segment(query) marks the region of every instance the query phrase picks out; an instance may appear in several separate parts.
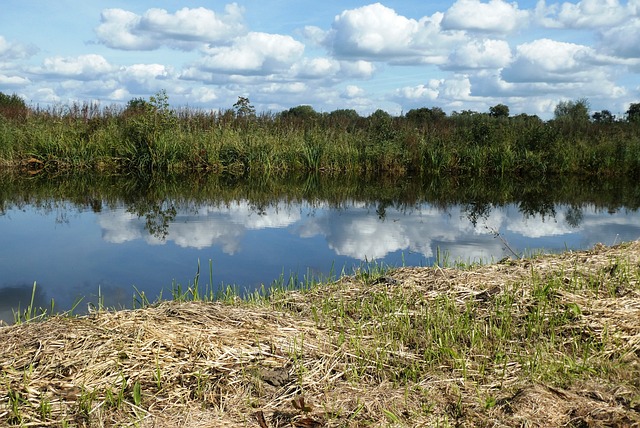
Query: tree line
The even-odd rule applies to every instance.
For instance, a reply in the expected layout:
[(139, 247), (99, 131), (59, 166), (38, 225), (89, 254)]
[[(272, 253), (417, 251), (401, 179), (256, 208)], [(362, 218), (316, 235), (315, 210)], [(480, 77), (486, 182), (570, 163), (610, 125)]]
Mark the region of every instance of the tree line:
[(640, 103), (632, 103), (623, 117), (618, 118), (606, 110), (592, 113), (587, 99), (558, 102), (553, 118), (545, 121), (536, 115), (523, 114), (511, 115), (507, 104), (497, 104), (484, 113), (467, 110), (446, 114), (440, 107), (420, 107), (395, 117), (380, 108), (366, 117), (351, 109), (339, 109), (329, 112), (317, 112), (311, 105), (299, 105), (277, 113), (266, 112), (258, 113), (248, 97), (241, 97), (227, 110), (208, 110), (172, 107), (166, 91), (160, 91), (147, 99), (133, 98), (125, 105), (102, 106), (97, 103), (77, 103), (46, 108), (30, 107), (17, 95), (0, 94), (0, 165), (24, 165), (39, 169), (83, 169), (129, 171), (222, 171), (240, 174), (263, 172), (272, 173), (306, 172), (407, 175), (424, 174), (516, 174), (520, 175), (535, 174), (640, 175)]

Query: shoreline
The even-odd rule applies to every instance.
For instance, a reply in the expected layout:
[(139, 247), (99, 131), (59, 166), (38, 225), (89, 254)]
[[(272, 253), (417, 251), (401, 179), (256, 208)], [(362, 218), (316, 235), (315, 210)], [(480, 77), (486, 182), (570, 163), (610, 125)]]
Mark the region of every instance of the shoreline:
[(2, 377), (0, 394), (9, 398), (0, 405), (0, 422), (17, 426), (167, 426), (327, 427), (340, 426), (517, 426), (526, 422), (534, 426), (634, 426), (640, 423), (640, 246), (639, 240), (610, 247), (599, 245), (590, 250), (542, 256), (481, 266), (408, 268), (362, 272), (301, 291), (277, 291), (248, 300), (233, 298), (217, 302), (161, 302), (141, 309), (97, 312), (81, 317), (58, 316), (0, 328)]

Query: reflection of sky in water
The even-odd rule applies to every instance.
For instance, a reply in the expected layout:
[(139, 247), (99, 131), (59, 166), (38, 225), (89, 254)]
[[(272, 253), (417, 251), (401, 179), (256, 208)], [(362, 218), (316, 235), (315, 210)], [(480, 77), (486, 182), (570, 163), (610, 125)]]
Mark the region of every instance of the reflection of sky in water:
[(130, 306), (135, 286), (152, 300), (174, 281), (184, 286), (192, 282), (200, 259), (202, 284), (209, 281), (208, 260), (212, 260), (214, 284), (237, 284), (244, 288), (251, 288), (261, 283), (269, 283), (282, 274), (327, 274), (332, 267), (338, 272), (344, 267), (349, 271), (363, 261), (373, 259), (391, 264), (431, 265), (437, 253), (447, 254), (450, 261), (492, 261), (510, 254), (506, 244), (517, 252), (542, 250), (549, 251), (586, 248), (598, 242), (609, 244), (640, 238), (640, 216), (635, 212), (620, 211), (613, 213), (587, 206), (577, 213), (566, 206), (555, 206), (556, 216), (523, 215), (515, 205), (493, 208), (478, 217), (475, 226), (461, 206), (453, 206), (443, 211), (427, 204), (403, 210), (387, 207), (384, 218), (380, 218), (375, 206), (360, 203), (346, 204), (340, 209), (331, 209), (324, 204), (277, 204), (257, 211), (245, 200), (230, 205), (197, 207), (178, 211), (169, 223), (165, 240), (150, 234), (145, 228), (145, 218), (130, 213), (123, 207), (96, 213), (63, 206), (47, 212), (24, 209), (9, 210), (0, 220), (0, 235), (4, 245), (0, 246), (0, 293), (4, 298), (0, 310), (0, 317), (10, 320), (11, 308), (19, 304), (24, 308), (34, 280), (38, 283), (38, 304), (48, 306), (52, 297), (60, 309), (67, 309), (78, 296), (86, 296), (79, 308), (84, 309), (100, 290), (107, 306)]

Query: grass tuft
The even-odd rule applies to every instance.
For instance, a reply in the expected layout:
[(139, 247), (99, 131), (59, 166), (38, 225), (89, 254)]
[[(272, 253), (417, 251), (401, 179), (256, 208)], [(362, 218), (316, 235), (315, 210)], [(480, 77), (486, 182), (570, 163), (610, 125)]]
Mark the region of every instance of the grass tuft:
[(187, 426), (197, 421), (217, 426), (425, 426), (634, 426), (640, 422), (640, 241), (611, 247), (597, 246), (589, 251), (544, 255), (486, 265), (389, 268), (375, 263), (364, 264), (352, 274), (324, 280), (283, 276), (269, 287), (243, 297), (234, 290), (217, 297), (200, 285), (200, 269), (193, 283), (175, 292), (173, 301), (149, 303), (139, 296), (140, 309), (119, 311), (102, 310), (83, 317), (55, 316), (0, 328), (2, 375), (0, 393), (8, 398), (0, 404), (0, 413), (9, 424), (26, 426), (151, 424), (157, 426)]

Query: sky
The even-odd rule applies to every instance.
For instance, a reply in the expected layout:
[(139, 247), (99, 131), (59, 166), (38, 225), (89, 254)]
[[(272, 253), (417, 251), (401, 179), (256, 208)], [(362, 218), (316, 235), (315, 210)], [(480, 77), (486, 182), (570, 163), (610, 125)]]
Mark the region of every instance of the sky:
[(257, 111), (277, 112), (299, 105), (310, 105), (320, 113), (347, 108), (366, 116), (379, 108), (398, 116), (413, 108), (438, 107), (449, 113), (469, 110), (486, 113), (493, 105), (506, 104), (512, 114), (527, 113), (550, 119), (558, 102), (586, 98), (593, 112), (606, 109), (621, 118), (631, 103), (640, 102), (640, 0), (590, 0), (559, 2), (548, 0), (459, 0), (437, 1), (391, 0), (376, 3), (351, 0), (242, 0), (235, 2), (204, 0), (90, 0), (2, 0), (0, 15), (0, 92), (19, 95), (32, 106), (66, 105), (75, 102), (97, 102), (104, 106), (123, 104), (134, 98), (147, 98), (165, 89), (172, 106), (208, 109), (230, 109), (240, 96), (249, 98)]

